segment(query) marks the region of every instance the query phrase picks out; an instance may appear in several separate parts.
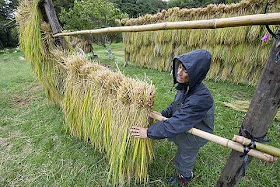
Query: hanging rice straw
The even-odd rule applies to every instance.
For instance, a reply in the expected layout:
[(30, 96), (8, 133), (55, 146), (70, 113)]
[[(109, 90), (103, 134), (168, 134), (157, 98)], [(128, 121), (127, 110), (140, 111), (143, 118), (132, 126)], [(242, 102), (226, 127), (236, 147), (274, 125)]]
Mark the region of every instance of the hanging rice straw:
[[(196, 49), (201, 48), (209, 50), (213, 55), (212, 65), (208, 74), (207, 78), (217, 80), (226, 80), (254, 85), (256, 84), (266, 61), (272, 41), (272, 39), (263, 44), (260, 39), (266, 34), (266, 30), (264, 26), (248, 26), (240, 27), (231, 27), (223, 29), (199, 29), (191, 30), (190, 29), (148, 32), (130, 33), (124, 33), (124, 40), (125, 48), (130, 50), (125, 51), (125, 55), (126, 61), (130, 61), (137, 65), (160, 70), (170, 71), (171, 67), (170, 63), (174, 56)], [(211, 4), (204, 8), (181, 9), (177, 8), (168, 9), (154, 15), (144, 16), (133, 19), (125, 19), (121, 21), (122, 25), (129, 26), (134, 26), (148, 24), (162, 24), (166, 22), (175, 22), (201, 20), (225, 19), (226, 18), (257, 14), (263, 13), (263, 9), (269, 1), (268, 12), (275, 12), (279, 13), (279, 1), (273, 0), (266, 1), (260, 0), (244, 0), (239, 3), (224, 5), (219, 5)], [(140, 41), (145, 37), (145, 47)], [(277, 26), (271, 26), (272, 30), (276, 30)], [(154, 51), (154, 53), (149, 53), (144, 51)], [(163, 46), (170, 46), (168, 49)]]

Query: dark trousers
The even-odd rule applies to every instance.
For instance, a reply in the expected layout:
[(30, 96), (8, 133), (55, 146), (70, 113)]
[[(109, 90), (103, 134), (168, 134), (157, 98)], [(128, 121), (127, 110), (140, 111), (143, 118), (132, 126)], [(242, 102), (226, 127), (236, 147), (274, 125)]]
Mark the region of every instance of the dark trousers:
[(180, 174), (187, 178), (191, 177), (191, 173), (193, 169), (197, 154), (198, 154), (200, 147), (201, 147), (207, 142), (200, 142), (198, 137), (195, 136), (186, 132), (187, 133), (182, 133), (178, 135), (173, 138), (168, 139), (174, 143), (178, 146), (177, 152), (175, 156), (174, 164), (179, 174)]

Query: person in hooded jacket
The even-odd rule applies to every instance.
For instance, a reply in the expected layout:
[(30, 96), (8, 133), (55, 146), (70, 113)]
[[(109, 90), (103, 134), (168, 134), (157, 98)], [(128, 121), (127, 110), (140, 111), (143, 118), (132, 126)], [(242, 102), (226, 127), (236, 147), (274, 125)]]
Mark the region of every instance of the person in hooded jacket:
[(175, 184), (179, 183), (185, 186), (193, 177), (193, 172), (192, 172), (196, 158), (200, 148), (201, 147), (206, 144), (207, 140), (204, 139), (191, 134), (186, 131), (194, 127), (207, 132), (212, 133), (214, 128), (214, 100), (208, 88), (202, 82), (206, 75), (210, 67), (211, 59), (211, 54), (205, 50), (196, 50), (175, 57), (173, 61), (173, 74), (174, 84), (176, 84), (177, 93), (172, 104), (160, 113), (168, 119), (163, 121), (159, 121), (147, 128), (133, 126), (130, 130), (132, 135), (137, 138), (144, 138), (159, 139), (168, 138), (168, 140), (172, 141), (178, 146), (174, 164), (179, 174), (168, 179), (169, 184)]

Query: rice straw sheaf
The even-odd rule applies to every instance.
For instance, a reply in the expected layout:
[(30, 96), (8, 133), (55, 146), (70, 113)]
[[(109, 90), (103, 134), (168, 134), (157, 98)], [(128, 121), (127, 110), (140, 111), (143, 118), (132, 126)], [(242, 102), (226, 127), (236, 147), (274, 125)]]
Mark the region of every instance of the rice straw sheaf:
[[(31, 62), (33, 70), (43, 88), (44, 88), (50, 101), (60, 105), (64, 111), (65, 119), (65, 124), (68, 130), (72, 135), (80, 138), (86, 142), (92, 144), (94, 148), (107, 155), (109, 162), (108, 182), (113, 186), (122, 185), (128, 185), (133, 181), (136, 183), (148, 182), (148, 176), (147, 168), (153, 157), (153, 145), (150, 139), (145, 140), (132, 138), (128, 132), (130, 127), (134, 125), (146, 127), (151, 123), (149, 115), (153, 108), (155, 93), (155, 89), (153, 85), (147, 82), (125, 77), (121, 72), (115, 72), (95, 62), (89, 62), (86, 57), (76, 53), (70, 46), (65, 37), (67, 49), (62, 50), (61, 48), (54, 45), (54, 41), (52, 37), (50, 25), (42, 21), (42, 15), (38, 7), (39, 0), (22, 0), (18, 9), (17, 20), (19, 31), (19, 35), (20, 45), (27, 59)], [(144, 46), (151, 36), (149, 32), (146, 37), (141, 41)], [(135, 33), (135, 39), (139, 39)], [(126, 48), (126, 50), (134, 50), (132, 49)]]
[[(246, 26), (240, 27), (207, 30), (200, 29), (188, 30), (157, 31), (128, 34), (124, 34), (124, 42), (126, 50), (125, 53), (125, 59), (132, 62), (136, 65), (160, 70), (171, 71), (170, 59), (177, 55), (182, 54), (195, 49), (210, 49), (213, 54), (212, 68), (210, 70), (208, 78), (219, 80), (227, 80), (238, 83), (245, 82), (252, 85), (256, 85), (263, 67), (266, 61), (262, 54), (269, 54), (269, 47), (262, 47), (261, 37), (268, 31), (262, 26)], [(121, 21), (125, 26), (147, 24), (164, 22), (181, 21), (200, 20), (222, 18), (256, 14), (262, 14), (267, 1), (259, 0), (243, 0), (243, 1), (226, 5), (222, 4), (217, 5), (211, 4), (204, 8), (180, 9), (177, 7), (168, 9), (154, 15), (142, 16), (138, 18), (126, 19)], [(275, 0), (268, 0), (269, 4), (267, 12), (279, 12), (279, 1)], [(261, 46), (261, 51), (255, 52), (251, 52), (254, 48), (259, 49)], [(276, 30), (277, 26), (271, 26), (272, 30)], [(151, 48), (154, 53), (147, 53)], [(219, 53), (219, 59), (215, 56)], [(247, 57), (254, 55), (254, 58)], [(271, 44), (271, 40), (267, 43)], [(220, 52), (216, 52), (219, 48)], [(237, 59), (236, 55), (240, 56)]]
[(63, 87), (63, 82), (66, 74), (62, 65), (57, 62), (61, 61), (55, 53), (57, 48), (53, 45), (53, 39), (51, 35), (51, 30), (49, 24), (42, 21), (42, 15), (38, 7), (39, 0), (30, 1), (32, 0), (22, 0), (19, 5), (16, 17), (19, 33), (19, 43), (21, 48), (25, 55), (26, 59), (30, 61), (32, 66), (33, 71), (37, 77), (41, 85), (45, 91), (49, 100), (50, 101), (59, 105), (63, 97), (64, 88)]
[(131, 138), (128, 132), (129, 128), (133, 125), (139, 125), (145, 127), (149, 126), (149, 117), (154, 101), (154, 97), (155, 91), (153, 86), (144, 82), (125, 77), (119, 72), (114, 72), (97, 64), (87, 65), (82, 56), (74, 58), (71, 56), (66, 63), (67, 68), (69, 73), (67, 79), (64, 107), (66, 122), (72, 134), (92, 143), (96, 149), (107, 154), (109, 158), (110, 169), (108, 177), (109, 181), (114, 185), (124, 185), (130, 183), (131, 178), (136, 182), (147, 182), (148, 178), (147, 168), (153, 156), (152, 145), (151, 140), (143, 140)]

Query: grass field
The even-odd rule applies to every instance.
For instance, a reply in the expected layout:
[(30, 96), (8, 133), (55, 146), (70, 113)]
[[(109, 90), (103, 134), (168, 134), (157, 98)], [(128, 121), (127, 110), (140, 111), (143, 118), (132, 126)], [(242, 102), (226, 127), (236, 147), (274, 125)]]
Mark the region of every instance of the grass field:
[[(63, 113), (59, 107), (50, 104), (32, 72), (30, 64), (22, 58), (23, 53), (13, 50), (0, 52), (0, 179), (0, 186), (111, 186), (107, 182), (108, 160), (91, 145), (66, 133)], [(226, 82), (205, 81), (214, 97), (216, 106), (215, 117), (215, 134), (230, 139), (238, 132), (240, 125), (245, 114), (224, 106), (223, 102), (228, 102), (236, 100), (249, 100), (254, 92), (254, 88), (246, 85), (238, 85)], [(168, 72), (160, 72), (131, 65), (123, 67), (124, 59), (123, 44), (113, 44), (114, 61), (108, 61), (105, 49), (94, 45), (95, 53), (99, 56), (99, 60), (114, 68), (118, 67), (125, 75), (141, 79), (147, 77), (155, 84), (157, 92), (154, 110), (161, 111), (172, 101), (175, 91), (169, 91), (172, 86), (172, 78)], [(195, 177), (190, 186), (214, 186), (227, 160), (231, 150), (209, 142), (200, 152), (194, 170)], [(155, 158), (149, 169), (150, 182), (147, 186), (167, 186), (166, 177), (175, 173), (172, 160), (177, 148), (166, 140), (160, 140), (155, 143)], [(280, 162), (270, 164), (254, 158), (247, 170), (247, 174), (241, 181), (240, 186), (278, 186), (280, 179)], [(279, 121), (274, 121), (271, 125), (267, 136), (271, 141), (269, 145), (280, 147), (279, 136)]]

